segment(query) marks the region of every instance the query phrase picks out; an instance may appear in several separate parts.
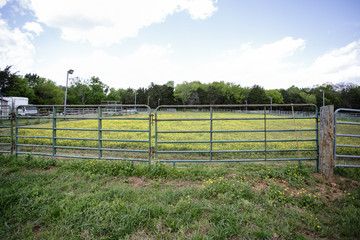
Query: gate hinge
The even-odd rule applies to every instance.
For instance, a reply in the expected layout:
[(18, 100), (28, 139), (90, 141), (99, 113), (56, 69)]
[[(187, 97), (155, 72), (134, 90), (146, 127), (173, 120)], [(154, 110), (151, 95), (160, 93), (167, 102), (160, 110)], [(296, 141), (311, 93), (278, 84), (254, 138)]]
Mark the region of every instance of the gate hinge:
[(155, 147), (151, 147), (149, 150), (149, 157), (150, 155), (152, 159), (153, 158), (154, 160), (156, 152)]
[(17, 113), (13, 112), (9, 114), (10, 120), (15, 120), (16, 118), (16, 114)]

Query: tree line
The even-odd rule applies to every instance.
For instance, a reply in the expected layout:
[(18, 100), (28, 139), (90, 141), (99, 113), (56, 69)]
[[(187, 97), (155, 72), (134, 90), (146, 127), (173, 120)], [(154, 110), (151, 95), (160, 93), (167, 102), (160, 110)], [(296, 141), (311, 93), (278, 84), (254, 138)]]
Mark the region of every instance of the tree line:
[[(310, 88), (299, 88), (295, 86), (285, 89), (278, 89), (266, 90), (257, 84), (250, 87), (243, 87), (234, 83), (228, 83), (223, 81), (208, 83), (202, 83), (198, 81), (184, 82), (175, 86), (173, 80), (161, 85), (152, 83), (146, 88), (142, 87), (137, 89), (119, 89), (111, 88), (105, 84), (97, 77), (92, 77), (89, 79), (70, 78), (67, 96), (67, 104), (72, 105), (99, 104), (117, 103), (126, 104), (134, 104), (136, 99), (136, 104), (148, 104), (151, 108), (155, 108), (159, 105), (231, 104), (277, 104), (290, 103), (299, 104), (308, 103), (315, 104), (320, 107), (323, 103), (323, 92), (326, 94), (324, 99), (326, 106), (331, 104), (338, 108), (343, 107), (360, 109), (360, 86), (350, 83), (332, 84), (328, 83)], [(31, 104), (48, 105), (60, 105), (64, 104), (65, 91), (65, 86), (59, 86), (53, 81), (31, 73), (21, 76), (16, 72), (11, 72), (11, 66), (0, 69), (0, 94), (3, 96), (11, 96), (28, 97)]]

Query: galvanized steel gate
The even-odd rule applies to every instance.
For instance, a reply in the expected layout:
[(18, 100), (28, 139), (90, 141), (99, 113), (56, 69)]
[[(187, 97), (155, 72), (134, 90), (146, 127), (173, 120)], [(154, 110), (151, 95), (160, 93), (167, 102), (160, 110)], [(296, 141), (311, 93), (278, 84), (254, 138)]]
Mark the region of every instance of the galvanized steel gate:
[[(335, 167), (360, 167), (359, 162), (355, 160), (360, 158), (360, 109), (354, 109), (340, 108), (335, 111), (334, 116), (334, 121), (335, 125), (334, 129), (335, 133), (334, 148), (334, 159)], [(352, 160), (351, 163), (340, 164), (341, 160), (348, 160)], [(339, 149), (343, 153), (341, 154), (339, 153)]]
[[(145, 105), (101, 105), (57, 106), (38, 105), (36, 115), (21, 116), (17, 114), (19, 107), (16, 111), (16, 117), (11, 119), (7, 117), (3, 120), (10, 123), (14, 127), (6, 126), (1, 127), (7, 129), (6, 133), (0, 136), (4, 146), (12, 146), (11, 149), (1, 149), (0, 153), (28, 154), (66, 158), (96, 159), (115, 160), (123, 160), (143, 162), (151, 162), (151, 125), (150, 108)], [(139, 123), (131, 127), (133, 121)], [(121, 127), (130, 125), (130, 127)]]
[[(159, 106), (155, 112), (155, 159), (161, 162), (225, 162), (266, 161), (285, 161), (318, 160), (318, 117), (316, 105), (272, 104), (274, 105), (221, 105)], [(296, 112), (294, 108), (306, 109), (307, 111)], [(305, 125), (299, 122), (308, 121)]]
[[(12, 128), (10, 124), (2, 126), (5, 130), (0, 136), (2, 148), (0, 152), (4, 153), (27, 154), (71, 158), (122, 160), (146, 162), (150, 165), (152, 161), (167, 162), (233, 162), (256, 161), (289, 161), (318, 160), (318, 115), (317, 106), (310, 104), (269, 104), (267, 105), (218, 105), (160, 106), (153, 111), (146, 105), (100, 105), (92, 106), (88, 105), (70, 106), (36, 106), (39, 112), (34, 116), (16, 116), (14, 120), (9, 119), (9, 123), (16, 123)], [(12, 145), (15, 149), (4, 149)]]

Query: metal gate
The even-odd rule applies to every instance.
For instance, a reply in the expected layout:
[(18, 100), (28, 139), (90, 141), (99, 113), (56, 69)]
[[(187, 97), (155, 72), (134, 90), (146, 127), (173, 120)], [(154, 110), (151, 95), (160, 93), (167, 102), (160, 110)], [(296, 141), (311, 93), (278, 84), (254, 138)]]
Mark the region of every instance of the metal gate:
[(159, 106), (155, 112), (155, 159), (161, 162), (218, 162), (271, 161), (287, 161), (318, 160), (318, 115), (317, 106), (310, 104), (273, 104), (271, 105), (221, 105)]
[(160, 106), (153, 111), (146, 105), (115, 105), (42, 106), (36, 106), (36, 113), (20, 115), (18, 110), (23, 106), (19, 106), (13, 119), (8, 121), (8, 125), (2, 125), (3, 130), (0, 136), (0, 148), (2, 153), (28, 154), (68, 158), (119, 160), (146, 162), (150, 165), (152, 161), (165, 162), (223, 162), (292, 161), (315, 160), (318, 167), (318, 111), (316, 106), (311, 104), (221, 105)]
[[(5, 125), (1, 127), (11, 130), (0, 136), (3, 153), (28, 154), (43, 156), (49, 156), (65, 158), (97, 159), (114, 160), (123, 160), (143, 162), (151, 163), (151, 125), (150, 108), (146, 105), (91, 105), (65, 106), (61, 105), (57, 106), (34, 105), (31, 113), (24, 114), (23, 110), (20, 115), (20, 110), (26, 106), (19, 106), (16, 110), (16, 118), (8, 120), (13, 127)], [(12, 146), (13, 150), (5, 148)]]
[[(334, 167), (360, 167), (358, 159), (360, 159), (360, 109), (354, 109), (340, 108), (335, 111), (334, 116), (334, 124), (335, 122), (334, 130), (335, 134), (334, 147)], [(345, 163), (340, 164), (341, 160)]]

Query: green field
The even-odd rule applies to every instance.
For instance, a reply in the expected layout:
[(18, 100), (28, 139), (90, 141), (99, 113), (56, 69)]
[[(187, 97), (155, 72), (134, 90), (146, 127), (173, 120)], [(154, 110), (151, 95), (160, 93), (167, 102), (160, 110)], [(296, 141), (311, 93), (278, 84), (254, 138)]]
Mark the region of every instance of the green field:
[(336, 176), (330, 181), (325, 181), (316, 171), (315, 167), (306, 163), (299, 165), (286, 162), (278, 163), (226, 163), (206, 165), (182, 164), (172, 167), (160, 164), (156, 167), (148, 168), (147, 164), (137, 164), (133, 166), (128, 162), (121, 162), (98, 160), (58, 160), (39, 158), (30, 155), (18, 158), (0, 155), (0, 239), (360, 239), (360, 169), (336, 169)]

